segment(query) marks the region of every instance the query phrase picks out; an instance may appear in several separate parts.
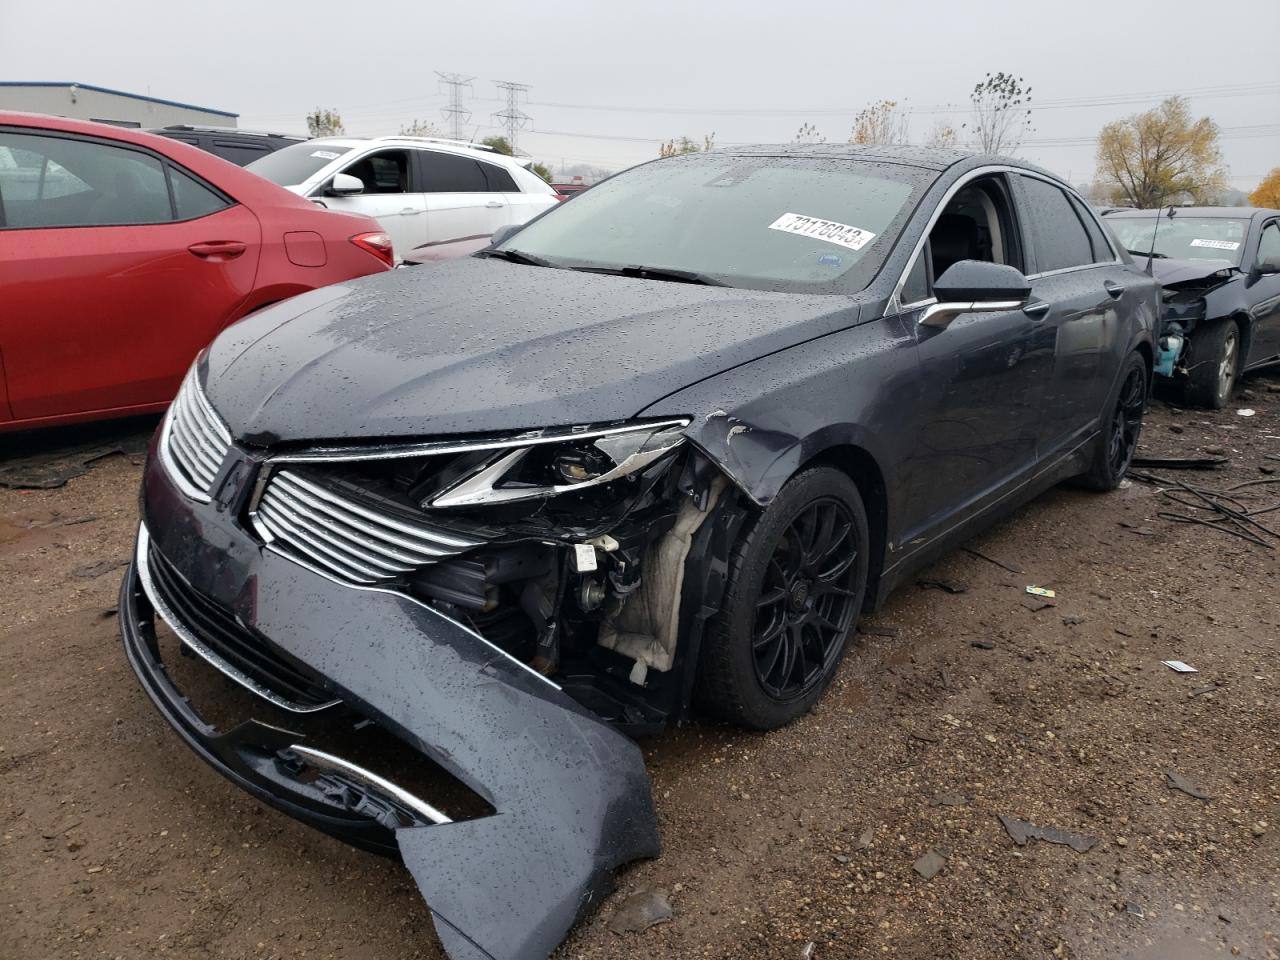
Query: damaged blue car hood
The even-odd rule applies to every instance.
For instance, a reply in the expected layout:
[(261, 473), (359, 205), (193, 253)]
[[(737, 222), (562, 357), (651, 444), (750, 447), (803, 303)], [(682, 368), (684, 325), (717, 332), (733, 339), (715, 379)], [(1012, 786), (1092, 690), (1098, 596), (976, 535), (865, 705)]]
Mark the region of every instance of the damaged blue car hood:
[(845, 296), (789, 294), (592, 274), (469, 257), (436, 266), (404, 269), (307, 293), (245, 319), (224, 332), (209, 349), (204, 380), (209, 398), (236, 436), (251, 443), (489, 432), (624, 419), (675, 391), (727, 369), (858, 322), (858, 303)]

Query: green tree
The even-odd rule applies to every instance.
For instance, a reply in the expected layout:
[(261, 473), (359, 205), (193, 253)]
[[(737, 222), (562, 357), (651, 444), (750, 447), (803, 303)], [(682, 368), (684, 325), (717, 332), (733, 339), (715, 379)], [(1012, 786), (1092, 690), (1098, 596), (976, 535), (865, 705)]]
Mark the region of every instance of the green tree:
[(498, 136), (490, 136), (481, 140), (482, 144), (489, 147), (499, 153), (508, 156), (514, 156), (514, 152), (506, 137)]
[(545, 181), (551, 182), (553, 178), (551, 170), (544, 164), (539, 162), (535, 162), (530, 169)]
[(987, 73), (984, 79), (976, 84), (970, 95), (972, 110), (972, 132), (983, 153), (992, 154), (1012, 154), (1016, 152), (1024, 136), (1031, 131), (1031, 86), (1025, 86), (1023, 78), (1001, 72)]
[(1098, 139), (1096, 180), (1109, 201), (1148, 209), (1188, 199), (1197, 204), (1213, 204), (1228, 184), (1222, 168), (1218, 126), (1207, 117), (1193, 119), (1186, 99), (1174, 95), (1153, 109), (1103, 126)]
[(318, 107), (311, 113), (307, 114), (306, 123), (311, 137), (340, 136), (345, 133), (345, 128), (340, 115), (336, 109), (323, 109)]

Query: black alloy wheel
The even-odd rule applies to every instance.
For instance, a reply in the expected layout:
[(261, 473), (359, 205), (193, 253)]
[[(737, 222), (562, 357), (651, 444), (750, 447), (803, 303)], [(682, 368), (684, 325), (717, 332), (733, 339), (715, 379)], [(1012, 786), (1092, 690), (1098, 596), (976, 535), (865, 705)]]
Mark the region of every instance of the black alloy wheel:
[(796, 699), (811, 690), (829, 670), (856, 618), (859, 597), (856, 562), (861, 544), (857, 542), (852, 514), (846, 505), (829, 496), (812, 502), (786, 528), (767, 564), (765, 578), (756, 606), (758, 613), (751, 638), (756, 678), (768, 696), (784, 702)]
[(1134, 456), (1142, 426), (1146, 402), (1146, 378), (1142, 369), (1133, 368), (1128, 371), (1122, 384), (1113, 415), (1108, 438), (1108, 462), (1114, 476), (1123, 477), (1127, 471)]
[(786, 483), (770, 505), (746, 525), (731, 554), (726, 588), (720, 611), (708, 623), (699, 654), (697, 689), (699, 702), (708, 712), (749, 729), (768, 730), (785, 725), (810, 710), (831, 683), (860, 613), (867, 588), (871, 552), (867, 513), (858, 487), (847, 473), (829, 465), (808, 467)]

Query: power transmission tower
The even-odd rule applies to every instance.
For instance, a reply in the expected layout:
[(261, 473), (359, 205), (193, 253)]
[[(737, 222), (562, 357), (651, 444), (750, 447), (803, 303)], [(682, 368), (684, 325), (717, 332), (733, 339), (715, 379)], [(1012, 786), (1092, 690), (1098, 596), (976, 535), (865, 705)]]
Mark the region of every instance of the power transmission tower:
[(463, 127), (471, 118), (471, 111), (465, 108), (462, 101), (463, 88), (470, 88), (473, 78), (454, 73), (445, 73), (436, 71), (442, 85), (449, 87), (449, 103), (441, 111), (449, 125), (450, 137), (460, 140), (465, 139)]
[(495, 81), (497, 88), (506, 93), (506, 106), (504, 110), (497, 112), (492, 116), (502, 120), (507, 132), (507, 140), (514, 154), (518, 155), (517, 140), (517, 131), (525, 127), (532, 118), (519, 108), (520, 98), (529, 91), (529, 85), (505, 81)]

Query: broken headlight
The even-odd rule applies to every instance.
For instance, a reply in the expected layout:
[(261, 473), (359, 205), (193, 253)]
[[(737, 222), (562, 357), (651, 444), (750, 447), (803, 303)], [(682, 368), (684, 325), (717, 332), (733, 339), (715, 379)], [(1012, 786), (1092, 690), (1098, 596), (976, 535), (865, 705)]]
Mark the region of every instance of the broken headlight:
[(432, 508), (472, 507), (543, 499), (596, 487), (639, 474), (651, 465), (673, 453), (683, 440), (687, 420), (639, 424), (585, 431), (579, 436), (569, 435), (553, 442), (515, 443), (510, 447), (488, 451), (454, 461), (451, 471), (438, 490), (422, 501), (422, 506)]

